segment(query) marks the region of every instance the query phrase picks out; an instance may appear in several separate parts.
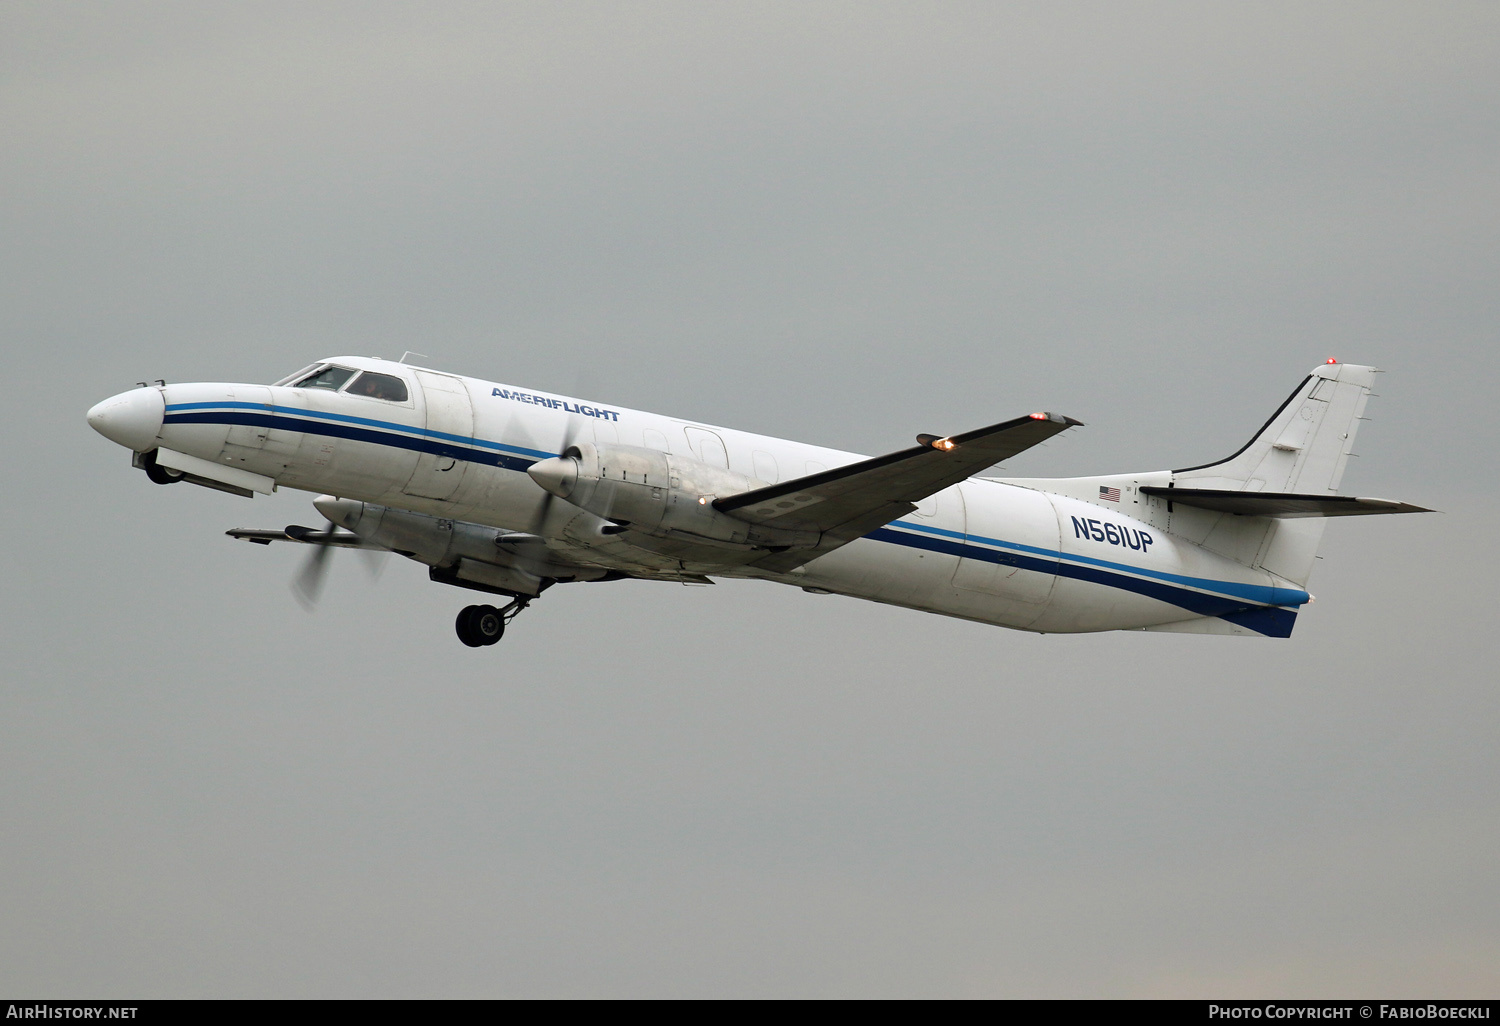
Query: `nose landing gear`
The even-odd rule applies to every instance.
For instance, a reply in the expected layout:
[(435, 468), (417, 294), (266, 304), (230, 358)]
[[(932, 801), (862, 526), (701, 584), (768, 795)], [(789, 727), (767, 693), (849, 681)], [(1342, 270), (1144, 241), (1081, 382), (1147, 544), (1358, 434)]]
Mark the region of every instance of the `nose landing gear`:
[(482, 647), (495, 644), (502, 638), (507, 624), (529, 605), (530, 598), (517, 598), (502, 608), (485, 605), (473, 605), (465, 607), (458, 613), (455, 623), (456, 632), (460, 641), (468, 647)]

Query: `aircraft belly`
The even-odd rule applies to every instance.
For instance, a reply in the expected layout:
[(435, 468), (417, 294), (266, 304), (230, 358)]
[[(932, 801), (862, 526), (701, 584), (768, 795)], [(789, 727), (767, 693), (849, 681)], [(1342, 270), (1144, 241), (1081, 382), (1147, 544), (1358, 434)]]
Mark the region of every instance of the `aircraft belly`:
[(1098, 584), (1061, 577), (1055, 584), (1053, 605), (1032, 623), (1032, 629), (1049, 633), (1070, 633), (1128, 629), (1181, 620), (1185, 610), (1168, 602)]
[(800, 586), (890, 604), (930, 611), (945, 611), (952, 599), (951, 577), (957, 560), (954, 556), (862, 538), (822, 556), (805, 566), (802, 573), (794, 573), (780, 579)]

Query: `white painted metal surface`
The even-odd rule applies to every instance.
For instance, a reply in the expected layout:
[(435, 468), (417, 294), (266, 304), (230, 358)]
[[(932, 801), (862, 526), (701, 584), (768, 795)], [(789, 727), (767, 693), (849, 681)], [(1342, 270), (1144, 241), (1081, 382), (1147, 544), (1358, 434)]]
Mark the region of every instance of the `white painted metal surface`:
[(157, 462), (160, 466), (262, 494), (269, 494), (275, 490), (276, 484), (273, 478), (166, 448), (158, 448), (157, 453)]
[[(1375, 374), (1372, 368), (1329, 363), (1314, 370), (1254, 438), (1230, 458), (1203, 467), (1079, 479), (1002, 480), (974, 478), (1006, 445), (1017, 451), (1077, 422), (1043, 413), (942, 440), (923, 435), (915, 448), (873, 460), (854, 454), (368, 358), (339, 357), (315, 366), (390, 374), (407, 383), (407, 401), (387, 401), (326, 387), (273, 386), (197, 383), (136, 390), (106, 400), (89, 412), (90, 423), (108, 437), (169, 468), (250, 491), (268, 492), (278, 484), (329, 494), (318, 507), (369, 544), (399, 549), (432, 567), (434, 579), (530, 597), (552, 582), (619, 576), (700, 581), (713, 576), (755, 577), (1026, 630), (1060, 632), (1124, 629), (1287, 636), (1302, 604), (1324, 519), (1285, 519), (1265, 503), (1292, 495), (1334, 495)], [(1220, 512), (1171, 498), (1175, 488), (1231, 492), (1250, 515)], [(1413, 511), (1372, 506), (1359, 512)]]

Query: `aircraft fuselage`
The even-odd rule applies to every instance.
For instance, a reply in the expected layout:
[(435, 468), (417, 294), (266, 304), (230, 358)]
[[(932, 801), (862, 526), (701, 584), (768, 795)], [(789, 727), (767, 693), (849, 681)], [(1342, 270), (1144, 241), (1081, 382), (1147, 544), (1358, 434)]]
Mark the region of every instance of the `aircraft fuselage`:
[(173, 384), (126, 393), (95, 408), (125, 410), (112, 426), (130, 448), (182, 454), (215, 466), (251, 491), (290, 487), (413, 514), (539, 536), (571, 563), (647, 578), (704, 575), (758, 578), (1028, 631), (1069, 632), (1143, 628), (1209, 617), (1243, 625), (1243, 632), (1284, 635), (1308, 594), (1295, 583), (1175, 534), (1170, 503), (1138, 491), (1141, 486), (1170, 484), (1171, 472), (1047, 483), (971, 478), (928, 497), (909, 513), (801, 566), (779, 572), (641, 549), (610, 533), (606, 521), (542, 491), (526, 470), (581, 441), (659, 451), (727, 471), (751, 482), (773, 484), (862, 461), (858, 454), (373, 359), (339, 358), (328, 363), (398, 377), (407, 387), (403, 400), (321, 388), (221, 383)]

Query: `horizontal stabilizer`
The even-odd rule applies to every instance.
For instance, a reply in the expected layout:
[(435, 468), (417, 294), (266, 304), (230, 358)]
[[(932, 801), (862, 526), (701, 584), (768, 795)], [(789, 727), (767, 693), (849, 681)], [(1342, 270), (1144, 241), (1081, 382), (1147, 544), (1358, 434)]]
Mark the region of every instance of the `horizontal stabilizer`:
[(1433, 512), (1429, 509), (1391, 500), (1365, 497), (1229, 490), (1142, 486), (1139, 492), (1163, 498), (1172, 503), (1225, 513), (1283, 519), (1403, 513)]

